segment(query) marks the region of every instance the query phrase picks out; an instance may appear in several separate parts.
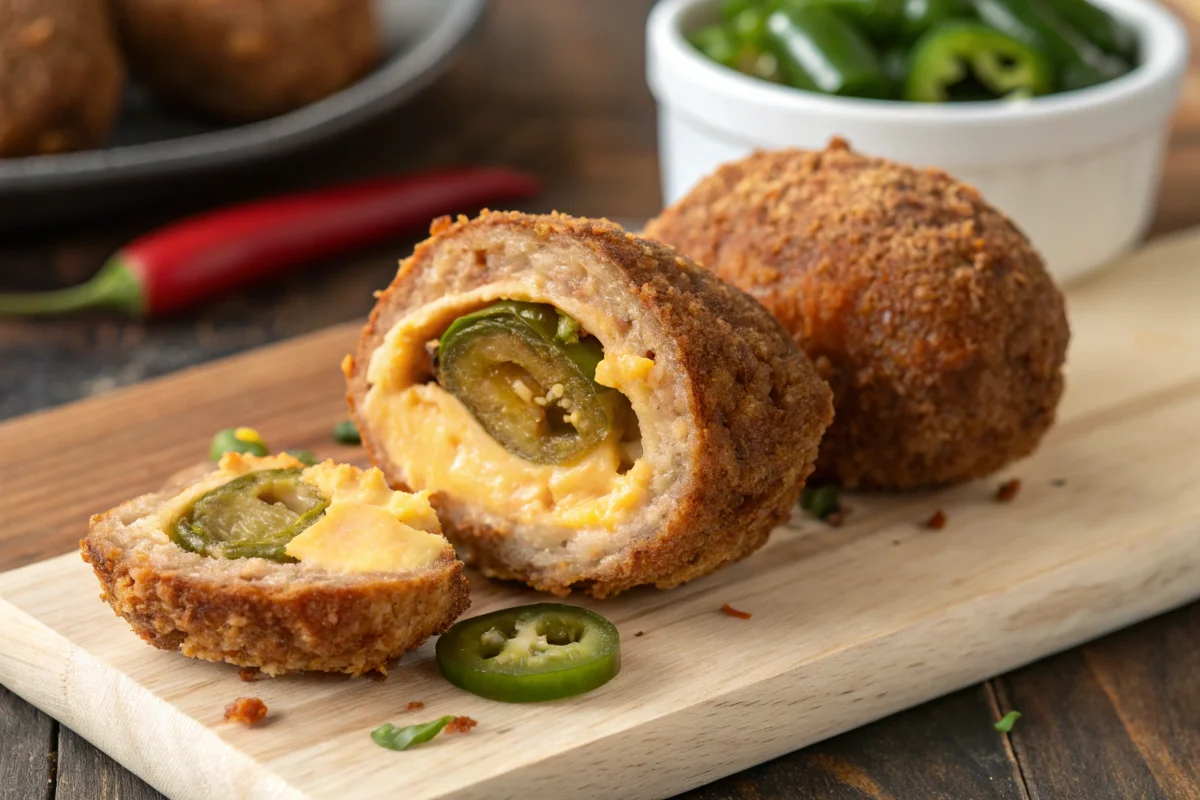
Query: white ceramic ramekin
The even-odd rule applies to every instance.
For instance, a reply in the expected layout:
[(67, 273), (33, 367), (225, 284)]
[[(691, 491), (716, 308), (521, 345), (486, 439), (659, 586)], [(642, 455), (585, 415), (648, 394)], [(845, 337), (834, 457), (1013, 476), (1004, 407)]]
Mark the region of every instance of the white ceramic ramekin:
[(845, 137), (856, 150), (920, 166), (936, 166), (979, 188), (990, 201), (1011, 216), (1042, 252), (1054, 277), (1063, 283), (1100, 267), (1131, 247), (1145, 233), (1154, 209), (1170, 119), (1177, 103), (1187, 59), (1187, 39), (1178, 21), (1150, 0), (1093, 0), (1139, 30), (1144, 62), (1124, 77), (1084, 90), (1011, 103), (932, 105), (823, 96), (757, 80), (712, 63), (688, 44), (684, 33), (717, 18), (717, 0), (659, 0), (648, 20), (648, 81), (659, 104), (659, 148), (665, 201), (673, 202), (718, 165), (756, 150), (788, 147), (820, 148), (834, 135)]

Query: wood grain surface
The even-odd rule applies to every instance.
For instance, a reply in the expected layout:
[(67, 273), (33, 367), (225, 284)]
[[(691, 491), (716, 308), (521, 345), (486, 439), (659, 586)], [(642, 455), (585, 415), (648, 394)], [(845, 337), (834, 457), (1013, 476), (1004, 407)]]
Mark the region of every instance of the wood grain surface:
[(997, 689), (1008, 707), (1021, 709), (1023, 716), (1014, 732), (1014, 747), (1028, 778), (1031, 797), (1041, 800), (1082, 795), (1084, 790), (1094, 797), (1160, 798), (1164, 800), (1200, 797), (1200, 654), (1200, 642), (1193, 632), (1200, 629), (1200, 605), (1194, 604), (1169, 615), (1175, 624), (1138, 626), (997, 680)]
[[(221, 202), (414, 167), (479, 161), (517, 165), (541, 174), (548, 188), (529, 210), (553, 208), (639, 221), (657, 212), (659, 196), (652, 99), (642, 85), (642, 42), (639, 30), (651, 0), (496, 0), (474, 45), (451, 73), (413, 103), (383, 121), (322, 147), (251, 170), (213, 175), (208, 185), (132, 216), (103, 218), (80, 228), (0, 236), (0, 290), (62, 286), (87, 278), (120, 243), (178, 215)], [(1177, 611), (977, 687), (908, 711), (695, 791), (694, 800), (737, 798), (1008, 798), (1003, 775), (1018, 775), (1022, 796), (1107, 800), (1127, 796), (1097, 774), (1134, 772), (1141, 763), (1154, 777), (1180, 774), (1189, 784), (1164, 776), (1155, 796), (1197, 798), (1200, 749), (1188, 735), (1164, 736), (1180, 713), (1200, 707), (1195, 641), (1200, 641), (1200, 611)], [(411, 240), (400, 240), (213, 303), (178, 319), (145, 323), (96, 318), (28, 322), (0, 321), (0, 418), (42, 409), (366, 314), (371, 290), (385, 284)], [(59, 759), (66, 774), (91, 745), (0, 689), (0, 799), (52, 796), (40, 776), (54, 777)], [(1193, 58), (1170, 142), (1154, 236), (1200, 223), (1200, 10), (1197, 0), (1169, 0), (1193, 35)], [(74, 785), (90, 786), (91, 797), (154, 799), (158, 793), (104, 759), (86, 760)], [(1008, 737), (973, 736), (996, 720), (995, 697), (1016, 683), (1042, 707), (1037, 726), (1025, 717)], [(62, 549), (62, 541), (35, 529), (22, 543), (0, 542), (0, 569), (32, 562)], [(1086, 652), (1116, 674), (1138, 678), (1103, 684), (1079, 654)], [(1099, 763), (1096, 742), (1127, 742), (1105, 750), (1122, 761)], [(20, 759), (38, 752), (43, 760), (28, 770)], [(988, 783), (969, 782), (967, 773), (987, 771)], [(35, 783), (7, 780), (12, 775), (37, 775)], [(1066, 693), (1054, 675), (1070, 675)]]
[(53, 720), (40, 712), (34, 707), (19, 701), (7, 688), (0, 684), (0, 741), (3, 745), (4, 756), (0, 761), (0, 789), (6, 797), (35, 799), (53, 797), (55, 765), (52, 757), (55, 749)]
[[(935, 492), (848, 497), (853, 512), (845, 527), (831, 528), (799, 515), (754, 557), (675, 591), (632, 591), (613, 600), (588, 602), (623, 630), (623, 670), (620, 678), (582, 701), (512, 707), (466, 695), (438, 677), (428, 645), (395, 666), (386, 684), (304, 675), (257, 682), (251, 691), (275, 711), (274, 722), (257, 731), (222, 722), (219, 712), (233, 697), (251, 692), (232, 669), (150, 649), (96, 599), (96, 580), (75, 552), (0, 575), (0, 680), (172, 796), (342, 796), (352, 774), (356, 797), (390, 796), (400, 785), (411, 798), (518, 798), (535, 786), (548, 796), (658, 798), (725, 775), (1200, 597), (1200, 496), (1189, 490), (1200, 483), (1200, 327), (1192, 299), (1200, 294), (1200, 232), (1163, 242), (1067, 295), (1074, 332), (1061, 420), (1034, 456), (993, 479)], [(338, 364), (353, 339), (354, 326), (326, 331), (0, 426), (10, 460), (0, 471), (13, 502), (1, 543), (39, 529), (73, 551), (85, 516), (153, 485), (202, 457), (207, 431), (231, 420), (257, 428), (277, 446), (308, 446), (320, 454), (361, 459), (360, 452), (327, 446), (330, 426), (345, 410)], [(392, 753), (368, 745), (367, 734), (414, 698), (426, 703), (428, 715), (466, 714), (482, 722), (469, 741), (455, 739), (408, 754), (399, 768)], [(1115, 739), (1096, 750), (1101, 763), (1132, 764), (1132, 770), (1102, 774), (1120, 796), (1147, 796), (1168, 781), (1185, 788), (1197, 785), (1171, 762), (1136, 764), (1119, 751), (1144, 742)], [(472, 614), (529, 602), (537, 593), (472, 575)], [(1014, 503), (996, 502), (997, 482), (1016, 473), (1023, 487)], [(1000, 684), (994, 716), (1022, 704), (1017, 685)], [(950, 524), (938, 532), (921, 525), (934, 508), (944, 510)], [(969, 769), (957, 784), (994, 783), (994, 775)], [(749, 621), (720, 614), (723, 602), (753, 613)], [(49, 448), (63, 429), (74, 432), (70, 446)], [(837, 771), (837, 757), (815, 754), (816, 762)], [(579, 763), (597, 765), (595, 775), (580, 775)], [(1071, 687), (1046, 681), (1055, 694)]]

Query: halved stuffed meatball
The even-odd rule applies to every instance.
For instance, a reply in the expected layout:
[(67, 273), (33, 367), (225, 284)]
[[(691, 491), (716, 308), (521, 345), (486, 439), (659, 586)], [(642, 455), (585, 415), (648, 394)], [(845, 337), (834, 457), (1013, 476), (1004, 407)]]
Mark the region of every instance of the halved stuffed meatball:
[(345, 364), (351, 406), (370, 456), (394, 485), (431, 491), (446, 532), (463, 558), (491, 576), (521, 580), (540, 590), (563, 594), (578, 588), (601, 598), (644, 583), (670, 588), (746, 556), (765, 543), (772, 529), (787, 518), (815, 459), (818, 442), (832, 415), (830, 391), (784, 329), (757, 302), (663, 245), (642, 240), (607, 221), (486, 212), (476, 219), (440, 220), (380, 297), (355, 353)]

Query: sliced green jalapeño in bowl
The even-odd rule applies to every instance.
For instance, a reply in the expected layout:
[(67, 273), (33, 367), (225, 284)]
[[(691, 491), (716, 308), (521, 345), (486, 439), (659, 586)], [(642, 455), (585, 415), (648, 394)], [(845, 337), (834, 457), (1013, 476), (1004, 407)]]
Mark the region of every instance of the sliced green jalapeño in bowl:
[(483, 697), (508, 702), (532, 702), (558, 699), (588, 692), (611, 680), (620, 671), (620, 636), (614, 625), (599, 614), (579, 607), (562, 604), (541, 603), (498, 611), (461, 621), (440, 637), (436, 646), (437, 663), (442, 673), (452, 684)]
[(247, 473), (203, 494), (182, 513), (168, 531), (172, 540), (183, 549), (209, 557), (238, 558), (258, 557), (281, 563), (292, 563), (297, 560), (286, 554), (286, 545), (323, 515), (328, 504), (317, 487), (302, 480), (300, 469), (270, 469)]
[(617, 394), (594, 382), (596, 368), (605, 355), (597, 338), (582, 334), (578, 322), (547, 304), (513, 301), (502, 301), (456, 319), (443, 334), (437, 348), (435, 376), (440, 385), (460, 400), (491, 437), (508, 451), (537, 464), (569, 464), (587, 454), (607, 437), (613, 425), (610, 395)]

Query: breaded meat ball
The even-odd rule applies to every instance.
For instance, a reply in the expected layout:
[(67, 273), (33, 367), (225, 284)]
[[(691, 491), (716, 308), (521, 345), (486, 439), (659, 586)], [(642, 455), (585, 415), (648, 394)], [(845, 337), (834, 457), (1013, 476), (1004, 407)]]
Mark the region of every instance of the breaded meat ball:
[(1062, 368), (1069, 336), (1063, 298), (1025, 235), (974, 190), (936, 169), (917, 169), (852, 152), (845, 142), (835, 139), (826, 150), (761, 152), (722, 167), (647, 225), (644, 235), (665, 242), (757, 298), (788, 328), (831, 385), (835, 398), (835, 418), (820, 447), (816, 478), (855, 488), (906, 489), (947, 484), (988, 475), (1013, 460), (1029, 454), (1052, 423), (1063, 388)]
[(642, 240), (606, 220), (485, 212), (475, 219), (439, 220), (382, 293), (353, 355), (344, 364), (351, 408), (368, 454), (394, 485), (427, 491), (461, 557), (490, 577), (520, 580), (541, 591), (563, 594), (578, 590), (603, 599), (641, 584), (670, 589), (753, 554), (789, 515), (817, 456), (821, 435), (833, 417), (832, 396), (810, 361), (762, 305), (659, 243)]
[(142, 78), (176, 101), (233, 122), (251, 121), (282, 114), (323, 98), (356, 81), (376, 63), (381, 48), (371, 0), (112, 0), (118, 27), (132, 64)]
[(190, 471), (175, 478), (163, 491), (137, 497), (91, 519), (87, 536), (80, 543), (82, 559), (91, 565), (101, 587), (100, 597), (148, 644), (194, 658), (258, 669), (271, 676), (300, 671), (342, 672), (354, 675), (386, 671), (390, 662), (448, 628), (469, 605), (469, 585), (450, 543), (441, 536), (438, 519), (425, 497), (390, 493), (380, 473), (330, 461), (308, 467), (288, 454), (260, 457), (227, 452), (214, 470)]
[(17, 157), (57, 153), (99, 146), (109, 134), (119, 109), (125, 81), (125, 70), (109, 22), (107, 10), (101, 0), (0, 0), (0, 157)]

